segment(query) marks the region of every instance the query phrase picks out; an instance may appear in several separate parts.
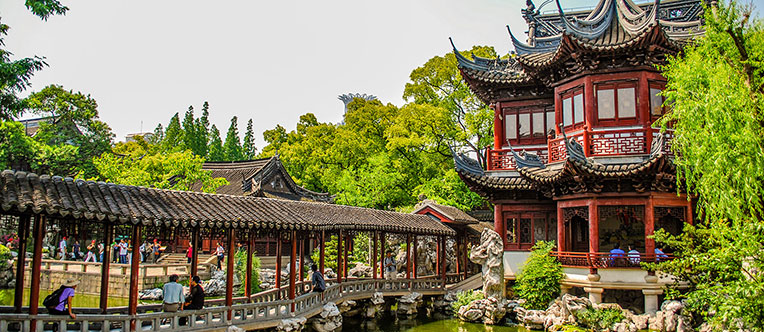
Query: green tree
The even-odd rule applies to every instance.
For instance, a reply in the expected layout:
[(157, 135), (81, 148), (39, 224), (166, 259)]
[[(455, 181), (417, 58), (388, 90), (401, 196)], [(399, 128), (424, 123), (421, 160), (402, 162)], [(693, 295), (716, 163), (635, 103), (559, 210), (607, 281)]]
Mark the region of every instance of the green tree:
[[(44, 57), (35, 56), (16, 60), (11, 60), (12, 53), (7, 50), (0, 48), (0, 119), (5, 120), (10, 120), (18, 116), (26, 110), (27, 106), (25, 100), (17, 96), (31, 86), (30, 79), (35, 73), (48, 65), (44, 61)], [(63, 5), (58, 0), (26, 0), (25, 5), (33, 14), (45, 20), (52, 15), (64, 15), (69, 8)], [(4, 44), (3, 36), (7, 35), (9, 29), (8, 25), (0, 23), (0, 47)]]
[(210, 124), (209, 119), (209, 103), (205, 101), (202, 107), (202, 114), (200, 118), (196, 122), (196, 138), (195, 145), (199, 148), (195, 153), (201, 156), (206, 157), (209, 152), (209, 135), (210, 137), (209, 128)]
[(220, 133), (216, 126), (213, 124), (210, 131), (210, 137), (209, 150), (207, 159), (211, 161), (224, 161), (224, 157), (222, 141), (220, 135)]
[(193, 106), (189, 106), (186, 112), (183, 120), (181, 124), (182, 126), (182, 140), (185, 147), (193, 152), (197, 155), (204, 157), (197, 152), (201, 149), (197, 145), (198, 140), (197, 135), (197, 127), (195, 123), (194, 112)]
[(100, 174), (99, 180), (107, 181), (127, 185), (146, 186), (163, 189), (190, 190), (194, 184), (200, 183), (202, 191), (214, 193), (217, 188), (229, 182), (223, 178), (211, 178), (211, 172), (201, 169), (205, 159), (195, 155), (189, 150), (173, 152), (168, 153), (157, 146), (152, 146), (141, 139), (135, 142), (121, 143), (116, 144), (112, 152), (106, 153), (93, 160)]
[(155, 129), (153, 135), (150, 140), (147, 140), (148, 143), (153, 144), (161, 144), (161, 143), (164, 139), (164, 129), (161, 123), (159, 123)]
[(223, 155), (225, 161), (238, 161), (243, 159), (242, 147), (241, 146), (238, 128), (238, 119), (235, 115), (231, 120), (231, 122), (223, 146)]
[(31, 171), (40, 174), (71, 176), (78, 174), (80, 164), (78, 148), (69, 144), (55, 145), (49, 145), (37, 141), (27, 135), (23, 124), (13, 121), (0, 121), (0, 169), (11, 169)]
[(244, 159), (250, 160), (255, 158), (256, 154), (256, 150), (254, 139), (253, 124), (253, 120), (249, 119), (248, 121), (243, 143), (242, 147)]
[[(410, 76), (411, 82), (407, 83), (402, 97), (407, 101), (419, 104), (425, 104), (438, 107), (449, 114), (453, 124), (459, 130), (453, 131), (454, 135), (441, 137), (446, 141), (440, 144), (456, 144), (464, 146), (471, 152), (475, 153), (481, 165), (485, 166), (485, 148), (491, 144), (493, 137), (493, 112), (473, 94), (460, 75), (454, 53), (450, 52), (443, 56), (437, 56), (430, 59), (422, 66), (413, 70)], [(468, 52), (463, 53), (468, 56), (474, 55), (486, 58), (498, 58), (493, 47), (475, 46)]]
[(35, 140), (51, 146), (70, 145), (77, 147), (78, 159), (78, 168), (87, 177), (93, 177), (97, 174), (91, 160), (105, 152), (110, 151), (114, 136), (110, 127), (99, 119), (97, 102), (88, 95), (64, 89), (61, 85), (51, 85), (38, 92), (33, 93), (25, 100), (29, 110), (41, 116), (49, 117), (50, 122), (42, 122), (35, 136)]
[(164, 133), (164, 139), (162, 140), (161, 147), (164, 151), (181, 151), (187, 149), (184, 142), (184, 134), (180, 122), (178, 113), (175, 113), (168, 124)]
[(675, 291), (669, 294), (674, 297), (686, 297), (688, 308), (720, 330), (744, 327), (752, 331), (761, 331), (764, 324), (764, 245), (764, 216), (762, 202), (764, 195), (764, 74), (764, 31), (761, 20), (751, 15), (752, 8), (731, 1), (705, 10), (705, 34), (687, 47), (682, 54), (669, 58), (667, 65), (661, 68), (668, 81), (664, 96), (671, 109), (660, 121), (664, 127), (672, 123), (675, 130), (672, 143), (680, 188), (687, 188), (688, 196), (697, 197), (697, 213), (702, 219), (696, 226), (686, 225), (681, 235), (673, 236), (661, 231), (656, 232), (655, 240), (675, 250), (676, 259), (652, 267), (676, 276), (687, 283), (688, 291), (682, 295)]

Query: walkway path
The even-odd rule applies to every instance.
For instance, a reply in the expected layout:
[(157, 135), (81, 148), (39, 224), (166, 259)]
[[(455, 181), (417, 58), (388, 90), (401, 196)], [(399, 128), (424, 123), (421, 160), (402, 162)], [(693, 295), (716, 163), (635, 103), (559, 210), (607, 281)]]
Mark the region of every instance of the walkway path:
[[(301, 284), (300, 289), (304, 293), (293, 300), (279, 300), (286, 298), (288, 293), (286, 288), (270, 290), (253, 295), (250, 303), (245, 303), (245, 298), (239, 299), (240, 303), (229, 306), (211, 306), (201, 310), (172, 313), (154, 312), (140, 313), (133, 316), (122, 314), (97, 315), (93, 314), (79, 314), (75, 320), (59, 320), (68, 316), (61, 316), (14, 314), (0, 314), (0, 331), (29, 331), (31, 324), (36, 324), (36, 331), (52, 331), (53, 325), (58, 325), (60, 331), (129, 331), (132, 322), (138, 331), (161, 331), (165, 332), (182, 331), (225, 331), (231, 324), (247, 330), (270, 328), (277, 326), (281, 320), (296, 317), (304, 317), (309, 318), (320, 313), (324, 304), (331, 302), (337, 303), (347, 300), (358, 300), (370, 298), (375, 292), (381, 292), (386, 296), (402, 296), (414, 291), (427, 295), (443, 295), (446, 291), (442, 280), (434, 279), (408, 279), (388, 281), (382, 280), (353, 280), (331, 285), (322, 293), (308, 293), (308, 284)], [(180, 326), (179, 321), (183, 316), (189, 321), (191, 326)], [(141, 309), (148, 307), (158, 311), (158, 306), (142, 306)], [(208, 301), (213, 304), (217, 301)]]

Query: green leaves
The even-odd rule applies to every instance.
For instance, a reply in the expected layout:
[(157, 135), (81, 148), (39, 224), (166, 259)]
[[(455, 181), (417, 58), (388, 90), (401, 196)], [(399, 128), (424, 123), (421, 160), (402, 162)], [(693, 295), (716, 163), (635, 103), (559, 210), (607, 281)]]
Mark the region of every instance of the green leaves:
[(690, 287), (684, 296), (675, 290), (668, 291), (670, 296), (686, 298), (690, 310), (719, 329), (733, 329), (743, 326), (753, 331), (761, 331), (764, 324), (764, 275), (757, 271), (764, 271), (764, 206), (764, 99), (762, 95), (764, 63), (764, 31), (761, 20), (751, 15), (751, 8), (738, 5), (735, 0), (727, 4), (720, 2), (716, 8), (706, 10), (706, 33), (687, 47), (683, 54), (669, 59), (669, 64), (661, 68), (668, 82), (664, 95), (673, 109), (658, 122), (665, 127), (672, 123), (676, 134), (671, 146), (677, 155), (676, 162), (679, 183), (693, 197), (697, 197), (697, 215), (704, 219), (696, 226), (687, 226), (679, 237), (656, 231), (655, 240), (676, 251), (677, 259), (647, 267), (675, 275)]
[(525, 305), (526, 309), (545, 310), (550, 302), (557, 298), (560, 293), (560, 283), (563, 277), (563, 272), (561, 264), (549, 254), (555, 247), (555, 242), (538, 241), (532, 248), (530, 256), (526, 261), (522, 268), (515, 285), (514, 290), (517, 296), (527, 301)]

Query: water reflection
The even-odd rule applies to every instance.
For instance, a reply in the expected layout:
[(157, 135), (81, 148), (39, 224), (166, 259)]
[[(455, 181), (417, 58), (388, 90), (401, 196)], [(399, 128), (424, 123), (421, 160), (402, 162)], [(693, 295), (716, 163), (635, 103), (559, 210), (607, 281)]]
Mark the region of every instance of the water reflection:
[(342, 331), (347, 332), (443, 332), (447, 331), (468, 332), (527, 332), (529, 331), (521, 327), (509, 326), (494, 326), (462, 322), (449, 316), (439, 315), (435, 314), (432, 318), (424, 315), (410, 319), (399, 318), (394, 315), (386, 315), (378, 319), (348, 318), (344, 318), (343, 323)]

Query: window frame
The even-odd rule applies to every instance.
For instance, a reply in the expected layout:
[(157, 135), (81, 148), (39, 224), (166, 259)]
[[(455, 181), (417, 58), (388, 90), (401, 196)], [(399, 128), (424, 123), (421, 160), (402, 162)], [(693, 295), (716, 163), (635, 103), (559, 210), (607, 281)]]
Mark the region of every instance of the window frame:
[[(622, 81), (615, 81), (599, 82), (595, 84), (593, 88), (594, 92), (594, 99), (595, 111), (593, 117), (595, 123), (605, 125), (605, 124), (616, 125), (634, 125), (638, 123), (640, 116), (639, 93), (639, 86), (638, 81), (632, 80), (626, 80)], [(625, 117), (621, 115), (619, 108), (619, 95), (618, 90), (625, 88), (632, 88), (634, 92), (634, 116)], [(609, 90), (613, 91), (613, 107), (614, 117), (604, 119), (600, 118), (599, 101), (600, 90)]]
[[(505, 250), (530, 250), (532, 246), (536, 244), (535, 231), (537, 221), (543, 221), (544, 234), (545, 238), (544, 241), (556, 240), (557, 234), (557, 215), (556, 211), (551, 211), (547, 212), (508, 213), (503, 215), (504, 220), (505, 234), (503, 241)], [(525, 219), (529, 220), (530, 234), (530, 242), (521, 242), (520, 229), (520, 219)], [(509, 242), (510, 237), (514, 237), (514, 242)], [(510, 231), (513, 229), (517, 232), (515, 234)], [(549, 222), (553, 219), (555, 222)]]
[(661, 115), (657, 116), (652, 114), (652, 98), (653, 96), (651, 92), (652, 89), (656, 89), (664, 92), (666, 86), (666, 82), (654, 81), (650, 80), (648, 83), (648, 91), (650, 97), (649, 104), (649, 109), (648, 111), (650, 119), (651, 124), (658, 120), (662, 116), (666, 114), (669, 108), (669, 107), (665, 105), (666, 99), (664, 96), (660, 96), (662, 103), (661, 109), (662, 109)]
[[(563, 127), (559, 130), (565, 130), (582, 128), (584, 125), (586, 117), (586, 100), (584, 92), (584, 85), (580, 85), (566, 90), (559, 94), (560, 98), (560, 113), (559, 122), (563, 124)], [(564, 123), (565, 115), (564, 104), (566, 99), (570, 98), (571, 106), (571, 112), (572, 124), (567, 125)], [(582, 102), (582, 119), (576, 119), (575, 114), (576, 116), (575, 97), (581, 94)]]
[[(510, 144), (520, 146), (525, 145), (546, 144), (547, 142), (549, 133), (548, 129), (548, 118), (547, 113), (551, 113), (554, 114), (554, 109), (548, 106), (529, 106), (527, 107), (507, 107), (502, 109), (504, 119), (503, 124), (504, 136), (505, 140), (509, 140)], [(528, 114), (529, 118), (529, 126), (530, 134), (528, 137), (520, 138), (520, 114)], [(534, 137), (534, 114), (542, 114), (543, 130), (543, 137)], [(515, 122), (514, 132), (515, 134), (515, 138), (510, 138), (510, 137), (507, 125), (510, 123), (509, 118), (514, 116)], [(506, 147), (506, 141), (501, 143)], [(552, 128), (554, 128), (554, 124), (552, 124)]]

